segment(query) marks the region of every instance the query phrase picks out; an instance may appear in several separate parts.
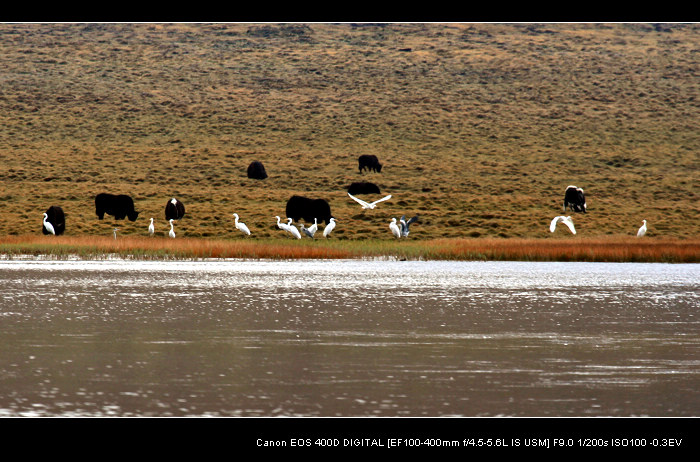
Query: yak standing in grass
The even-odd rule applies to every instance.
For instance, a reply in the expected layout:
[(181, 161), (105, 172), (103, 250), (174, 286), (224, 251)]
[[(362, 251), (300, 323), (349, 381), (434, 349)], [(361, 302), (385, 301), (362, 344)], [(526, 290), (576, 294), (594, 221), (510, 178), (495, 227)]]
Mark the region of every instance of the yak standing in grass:
[(566, 188), (564, 201), (564, 205), (563, 209), (565, 213), (568, 207), (575, 212), (581, 212), (586, 213), (586, 202), (584, 193), (583, 189), (571, 185)]
[(382, 164), (378, 160), (377, 155), (361, 155), (358, 160), (359, 162), (359, 171), (361, 174), (365, 168), (369, 171), (374, 171), (380, 173), (382, 168)]
[(101, 221), (103, 219), (105, 214), (113, 215), (115, 219), (120, 220), (126, 217), (132, 222), (136, 220), (140, 212), (135, 211), (133, 199), (127, 195), (116, 195), (105, 193), (100, 193), (95, 198), (96, 214)]
[(380, 194), (380, 190), (378, 186), (373, 183), (367, 182), (355, 182), (350, 185), (348, 189), (348, 193), (355, 195), (360, 194)]
[(295, 195), (288, 200), (286, 207), (286, 216), (296, 221), (302, 218), (305, 222), (312, 223), (316, 218), (319, 223), (324, 221), (327, 225), (332, 217), (330, 206), (326, 200), (322, 199), (312, 199), (301, 196)]
[(265, 169), (264, 165), (259, 161), (255, 161), (248, 165), (247, 174), (247, 178), (262, 180), (267, 178), (268, 176)]
[(175, 198), (170, 199), (165, 206), (165, 217), (166, 221), (173, 220), (178, 220), (182, 218), (185, 213), (185, 208), (182, 202)]
[[(46, 211), (47, 218), (46, 221), (50, 223), (53, 227), (55, 235), (62, 235), (65, 231), (65, 216), (63, 211), (61, 207), (57, 206), (50, 206)], [(42, 225), (42, 232), (44, 235), (51, 234), (46, 228), (46, 227)]]

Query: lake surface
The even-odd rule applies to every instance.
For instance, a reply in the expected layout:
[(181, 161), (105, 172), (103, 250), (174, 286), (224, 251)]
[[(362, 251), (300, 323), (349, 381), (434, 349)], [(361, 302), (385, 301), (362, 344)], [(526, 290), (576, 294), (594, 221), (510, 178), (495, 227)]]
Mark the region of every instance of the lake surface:
[(655, 416), (684, 417), (700, 415), (700, 265), (684, 264), (373, 261), (189, 261), (183, 262), (0, 260), (0, 416), (277, 416), (356, 417), (514, 416), (519, 417)]

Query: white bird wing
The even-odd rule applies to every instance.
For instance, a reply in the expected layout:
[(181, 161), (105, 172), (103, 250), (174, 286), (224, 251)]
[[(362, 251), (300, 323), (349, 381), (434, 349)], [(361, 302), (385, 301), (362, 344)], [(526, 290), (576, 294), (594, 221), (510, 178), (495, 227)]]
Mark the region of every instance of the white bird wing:
[(318, 227), (316, 219), (315, 220), (313, 225), (312, 225), (308, 228), (307, 229), (313, 234), (315, 233)]
[(371, 203), (372, 206), (377, 204), (377, 203), (385, 201), (391, 198), (392, 196), (393, 195), (388, 195), (384, 197)]
[(357, 202), (364, 208), (370, 208), (371, 206), (372, 205), (348, 193), (348, 196)]
[(570, 217), (566, 217), (561, 220), (570, 230), (573, 234), (576, 234), (576, 232), (573, 221)]
[(563, 218), (561, 216), (557, 216), (552, 220), (550, 224), (550, 228), (549, 228), (552, 233), (555, 231), (557, 223)]

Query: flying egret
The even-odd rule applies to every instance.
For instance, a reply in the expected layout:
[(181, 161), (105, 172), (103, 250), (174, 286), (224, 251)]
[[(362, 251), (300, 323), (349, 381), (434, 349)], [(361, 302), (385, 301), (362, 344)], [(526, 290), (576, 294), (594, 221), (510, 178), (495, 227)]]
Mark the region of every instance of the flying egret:
[(643, 220), (643, 224), (639, 229), (637, 233), (637, 237), (641, 237), (644, 236), (647, 230), (647, 224), (646, 226), (647, 221), (645, 220)]
[(236, 212), (232, 215), (235, 217), (235, 227), (242, 232), (247, 235), (250, 235), (251, 233), (249, 229), (244, 222), (239, 222), (239, 217)]
[(56, 234), (53, 225), (49, 222), (47, 221), (48, 217), (48, 213), (44, 213), (43, 216), (44, 216), (43, 223), (44, 228), (51, 234), (54, 235)]
[(398, 227), (396, 218), (392, 218), (391, 222), (389, 225), (389, 227), (391, 231), (396, 238), (400, 238), (401, 236), (401, 232)]
[(335, 218), (330, 218), (330, 219), (329, 223), (325, 226), (323, 233), (324, 238), (325, 237), (329, 237), (328, 236), (331, 232), (335, 228), (336, 224)]
[(148, 228), (148, 232), (150, 236), (153, 236), (154, 234), (154, 218), (150, 218), (150, 223)]
[(401, 228), (401, 233), (402, 237), (407, 237), (409, 233), (409, 228), (410, 224), (415, 222), (419, 220), (417, 215), (413, 217), (407, 221), (405, 220), (405, 216), (406, 215), (402, 216), (400, 220)]
[(170, 225), (171, 229), (170, 227), (169, 235), (171, 238), (175, 238), (176, 236), (175, 231), (174, 233), (173, 221), (175, 220), (171, 219), (169, 221)]
[(564, 223), (570, 230), (574, 234), (576, 234), (576, 230), (575, 230), (573, 221), (570, 216), (565, 217), (563, 216), (557, 216), (551, 221), (550, 226), (550, 232), (554, 232), (557, 224), (560, 222)]
[(374, 209), (379, 202), (385, 201), (391, 198), (393, 196), (389, 195), (388, 195), (380, 199), (373, 202), (369, 203), (352, 195), (348, 192), (348, 196), (357, 202), (361, 205), (363, 209)]

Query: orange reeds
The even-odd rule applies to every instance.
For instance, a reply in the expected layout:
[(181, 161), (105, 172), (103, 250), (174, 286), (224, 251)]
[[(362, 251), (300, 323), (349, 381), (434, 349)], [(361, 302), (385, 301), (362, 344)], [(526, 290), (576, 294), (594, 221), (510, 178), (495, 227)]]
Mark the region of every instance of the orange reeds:
[(641, 262), (700, 263), (700, 239), (638, 239), (634, 237), (623, 237), (551, 239), (491, 238), (466, 239), (462, 238), (425, 240), (378, 241), (326, 240), (258, 239), (227, 240), (196, 238), (154, 238), (127, 236), (120, 237), (42, 236), (5, 236), (0, 239), (0, 254), (13, 255), (19, 254), (65, 256), (70, 255), (91, 258), (114, 254), (123, 257), (149, 259), (236, 258), (265, 259), (329, 259), (375, 257), (438, 260), (490, 260), (559, 261)]

